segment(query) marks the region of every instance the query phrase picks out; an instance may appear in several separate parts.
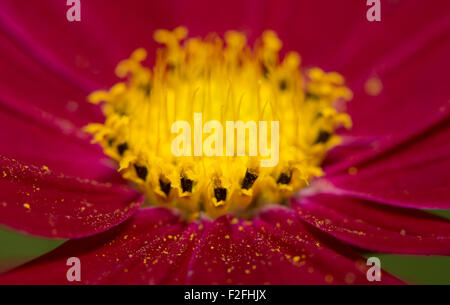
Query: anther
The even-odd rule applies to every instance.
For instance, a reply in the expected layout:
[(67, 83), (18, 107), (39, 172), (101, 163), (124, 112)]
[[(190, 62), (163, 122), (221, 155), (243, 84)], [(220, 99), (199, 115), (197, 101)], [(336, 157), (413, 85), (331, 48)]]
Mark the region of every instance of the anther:
[[(165, 193), (167, 197), (169, 195), (171, 188), (171, 182), (165, 179), (161, 178), (160, 177), (159, 182), (161, 191)], [(167, 181), (164, 181), (165, 180)]]
[(141, 84), (140, 86), (140, 88), (144, 93), (145, 91), (145, 94), (147, 97), (150, 96), (151, 90), (151, 84), (149, 83), (145, 84)]
[(287, 89), (288, 85), (286, 80), (284, 79), (283, 79), (279, 81), (279, 88), (281, 91), (285, 91)]
[(286, 185), (290, 183), (291, 179), (291, 175), (289, 175), (285, 173), (281, 173), (278, 178), (277, 180), (277, 184), (286, 184)]
[(181, 183), (182, 191), (185, 192), (192, 192), (193, 182), (193, 181), (187, 178), (183, 177), (181, 177)]
[(326, 143), (329, 139), (331, 136), (332, 135), (328, 132), (323, 130), (320, 130), (318, 135), (314, 143), (315, 144), (322, 143)]
[(321, 98), (319, 96), (315, 94), (310, 92), (306, 92), (306, 99), (309, 100), (317, 100)]
[(268, 78), (269, 74), (269, 70), (265, 64), (263, 62), (261, 65), (262, 73), (264, 77), (264, 78)]
[(217, 201), (217, 202), (224, 201), (226, 200), (227, 194), (227, 189), (219, 187), (218, 187), (214, 189), (214, 194)]
[(242, 179), (241, 187), (242, 189), (246, 189), (246, 190), (250, 189), (253, 185), (258, 176), (249, 172), (247, 168), (247, 170), (246, 173), (243, 180)]
[(125, 142), (123, 143), (122, 143), (117, 146), (117, 150), (120, 156), (123, 156), (125, 151), (129, 148), (127, 143)]
[(134, 166), (136, 171), (137, 176), (144, 181), (145, 181), (148, 174), (148, 171), (146, 167), (144, 166), (140, 166), (135, 164)]

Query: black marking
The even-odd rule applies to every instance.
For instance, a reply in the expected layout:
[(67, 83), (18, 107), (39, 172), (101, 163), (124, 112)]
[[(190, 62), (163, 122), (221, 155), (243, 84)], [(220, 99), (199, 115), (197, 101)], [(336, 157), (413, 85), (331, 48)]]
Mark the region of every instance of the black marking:
[(214, 189), (214, 194), (217, 201), (217, 202), (224, 201), (226, 200), (227, 194), (227, 189), (219, 187), (218, 187)]
[(322, 130), (320, 130), (318, 135), (314, 143), (315, 144), (321, 143), (325, 143), (330, 139), (331, 135), (329, 132)]
[(279, 88), (282, 92), (283, 91), (287, 90), (288, 86), (288, 84), (286, 80), (284, 79), (283, 79), (279, 81)]
[(162, 181), (164, 180), (160, 178), (159, 181), (161, 191), (165, 193), (167, 197), (169, 195), (171, 188), (171, 183), (170, 181), (164, 182), (166, 181)]
[(144, 181), (145, 181), (148, 174), (148, 171), (146, 167), (145, 166), (141, 166), (134, 164), (136, 165), (134, 165), (137, 176)]
[(253, 185), (258, 176), (254, 174), (251, 173), (247, 170), (243, 180), (241, 184), (241, 188), (246, 190), (250, 189)]
[(265, 64), (263, 63), (261, 63), (262, 75), (263, 73), (264, 78), (268, 78), (269, 74), (269, 70)]
[(291, 175), (289, 175), (285, 173), (281, 173), (278, 178), (277, 180), (277, 184), (284, 184), (286, 185), (290, 183), (291, 181)]
[(109, 138), (111, 139), (108, 139), (107, 143), (109, 144), (107, 145), (111, 147), (113, 144), (115, 140), (114, 138)]
[(187, 178), (183, 177), (181, 177), (181, 183), (182, 191), (185, 192), (192, 192), (193, 182), (193, 181)]
[(319, 96), (315, 94), (310, 92), (306, 92), (306, 99), (309, 100), (319, 100), (320, 98)]
[(169, 72), (173, 72), (176, 68), (176, 65), (174, 63), (170, 62), (168, 62), (166, 66), (166, 70)]
[(150, 83), (146, 83), (148, 84), (141, 84), (139, 88), (144, 92), (147, 97), (150, 96), (151, 91), (152, 87)]
[(129, 148), (127, 143), (125, 142), (123, 143), (122, 143), (117, 146), (117, 150), (120, 156), (123, 156), (125, 151)]

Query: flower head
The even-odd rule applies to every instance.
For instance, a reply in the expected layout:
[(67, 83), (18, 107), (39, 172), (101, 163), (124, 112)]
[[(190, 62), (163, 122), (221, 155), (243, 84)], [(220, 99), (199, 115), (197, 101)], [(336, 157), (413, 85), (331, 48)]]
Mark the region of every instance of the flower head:
[[(449, 209), (450, 95), (448, 83), (449, 53), (447, 1), (387, 1), (383, 6), (382, 23), (366, 22), (366, 4), (348, 6), (336, 0), (246, 2), (241, 0), (196, 2), (135, 0), (128, 7), (113, 1), (86, 1), (80, 23), (64, 20), (66, 7), (59, 2), (26, 2), (6, 0), (0, 2), (0, 167), (0, 224), (38, 236), (70, 239), (61, 246), (36, 260), (0, 275), (0, 283), (68, 284), (66, 260), (77, 256), (83, 265), (81, 284), (367, 284), (367, 266), (363, 255), (372, 252), (424, 255), (450, 255), (450, 221), (430, 214), (423, 209)], [(226, 148), (215, 149), (208, 127), (200, 144), (215, 151), (215, 155), (195, 155), (195, 143), (189, 147), (171, 128), (176, 121), (192, 122), (200, 112), (204, 122), (248, 121), (279, 121), (279, 160), (272, 168), (260, 165), (267, 156), (250, 154), (250, 136), (241, 155), (226, 156)], [(383, 270), (380, 283), (402, 282)], [(193, 35), (183, 28), (166, 31), (184, 23)], [(283, 53), (281, 39), (285, 49), (302, 53)], [(115, 68), (122, 81), (118, 83), (113, 73)], [(147, 36), (153, 32), (158, 46)], [(87, 95), (92, 103), (101, 102), (101, 107), (85, 101)], [(275, 148), (269, 140), (267, 150)], [(204, 211), (209, 217), (197, 217)], [(267, 139), (272, 131), (268, 124)], [(265, 138), (257, 133), (258, 142)]]
[[(325, 73), (317, 67), (304, 72), (300, 68), (300, 56), (294, 52), (289, 53), (280, 61), (279, 54), (282, 44), (274, 32), (265, 31), (253, 50), (247, 46), (245, 34), (237, 32), (226, 32), (224, 41), (212, 33), (205, 39), (191, 38), (181, 43), (187, 34), (186, 28), (179, 27), (172, 31), (159, 30), (154, 33), (155, 40), (166, 47), (157, 50), (155, 67), (150, 70), (140, 65), (146, 56), (145, 50), (139, 49), (117, 66), (116, 73), (121, 77), (127, 77), (127, 81), (116, 84), (108, 91), (97, 91), (89, 96), (92, 103), (105, 102), (103, 109), (106, 118), (104, 124), (94, 123), (86, 128), (102, 146), (106, 154), (119, 163), (123, 177), (134, 182), (150, 201), (166, 206), (173, 206), (187, 213), (192, 218), (204, 210), (209, 216), (216, 217), (228, 212), (241, 214), (249, 212), (247, 208), (284, 200), (300, 189), (306, 187), (311, 179), (323, 175), (321, 164), (328, 150), (341, 142), (335, 130), (340, 124), (350, 128), (350, 116), (335, 109), (338, 101), (351, 99), (351, 92), (344, 85), (344, 78), (336, 73)], [(180, 141), (174, 142), (173, 132), (178, 130), (176, 122), (188, 122), (188, 138), (179, 135)], [(213, 125), (208, 131), (213, 135), (206, 137), (201, 134), (209, 127), (200, 125), (200, 135), (197, 126), (197, 116)], [(270, 162), (265, 150), (276, 155), (276, 162)], [(184, 155), (173, 153), (181, 143)], [(267, 122), (277, 122), (276, 128), (267, 129)], [(245, 140), (241, 142), (234, 140), (241, 135)], [(277, 138), (268, 142), (267, 136)], [(191, 132), (195, 138), (191, 144)]]

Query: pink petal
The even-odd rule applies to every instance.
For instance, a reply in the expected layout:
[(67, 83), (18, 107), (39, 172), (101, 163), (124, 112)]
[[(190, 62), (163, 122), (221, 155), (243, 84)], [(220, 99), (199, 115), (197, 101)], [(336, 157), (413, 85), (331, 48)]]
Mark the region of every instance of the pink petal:
[(38, 165), (44, 164), (64, 173), (82, 178), (119, 180), (115, 166), (104, 162), (100, 164), (100, 160), (107, 160), (100, 148), (89, 143), (90, 137), (81, 131), (79, 127), (102, 118), (98, 108), (91, 105), (85, 101), (87, 93), (65, 83), (24, 55), (0, 34), (0, 56), (4, 59), (0, 63), (0, 68), (4, 73), (0, 74), (0, 140), (8, 145), (0, 145), (0, 154), (6, 155)]
[(298, 217), (321, 230), (334, 236), (345, 242), (368, 250), (389, 253), (436, 255), (450, 255), (450, 221), (424, 212), (402, 208), (384, 206), (378, 204), (357, 199), (328, 195), (319, 195), (302, 199), (297, 202), (293, 201), (293, 205), (298, 212)]
[[(295, 239), (298, 246), (307, 253), (306, 262), (306, 266), (310, 266), (318, 273), (326, 278), (332, 275), (334, 284), (369, 284), (366, 277), (366, 272), (369, 267), (366, 266), (366, 261), (362, 257), (346, 244), (339, 243), (333, 238), (328, 235), (322, 234), (307, 224), (299, 220), (295, 212), (288, 209), (275, 207), (266, 211), (261, 214), (261, 220), (268, 224), (272, 225), (272, 230), (271, 235), (276, 236), (281, 243), (285, 243), (289, 240)], [(400, 284), (400, 281), (386, 272), (382, 271), (382, 279), (381, 284)], [(315, 283), (315, 280), (303, 278), (298, 280), (299, 283), (304, 284)], [(323, 282), (323, 278), (317, 277), (317, 283)]]
[[(444, 76), (450, 68), (450, 61), (447, 56), (450, 52), (450, 19), (446, 18), (431, 24), (425, 28), (431, 33), (421, 33), (423, 37), (421, 42), (411, 42), (418, 45), (406, 50), (406, 54), (400, 55), (395, 53), (388, 57), (366, 74), (350, 82), (350, 86), (355, 94), (354, 100), (348, 103), (348, 111), (353, 120), (353, 127), (351, 131), (345, 133), (345, 136), (372, 139), (371, 143), (363, 149), (354, 150), (354, 145), (339, 147), (329, 156), (339, 161), (327, 168), (327, 174), (335, 174), (355, 164), (403, 144), (409, 139), (418, 137), (426, 130), (440, 124), (448, 118), (450, 113), (450, 89)], [(382, 90), (378, 96), (370, 96), (363, 90), (366, 80), (374, 76), (382, 82)]]
[[(365, 274), (367, 267), (361, 257), (347, 247), (311, 232), (306, 226), (299, 222), (294, 213), (286, 210), (265, 212), (262, 219), (256, 219), (253, 223), (242, 221), (236, 222), (226, 215), (213, 222), (208, 220), (186, 224), (170, 211), (163, 208), (149, 208), (142, 210), (129, 221), (101, 234), (83, 239), (70, 241), (54, 251), (22, 267), (0, 277), (0, 283), (5, 284), (21, 283), (34, 284), (70, 284), (66, 278), (67, 267), (66, 263), (67, 257), (78, 257), (81, 262), (81, 284), (214, 284), (249, 284), (344, 283), (369, 284)], [(381, 283), (401, 283), (384, 272)]]
[(13, 108), (22, 113), (31, 114), (36, 111), (49, 113), (62, 119), (70, 121), (75, 126), (80, 127), (85, 125), (90, 122), (101, 120), (103, 116), (98, 106), (93, 105), (87, 102), (86, 98), (91, 90), (83, 90), (58, 75), (56, 75), (45, 66), (33, 59), (21, 48), (13, 44), (4, 34), (0, 33), (0, 55), (3, 60), (0, 63), (0, 67), (2, 71), (0, 75), (0, 103), (9, 108)]
[(66, 261), (68, 257), (78, 257), (81, 262), (81, 284), (136, 284), (181, 283), (185, 281), (190, 253), (198, 240), (199, 228), (199, 223), (186, 224), (176, 215), (166, 208), (147, 208), (141, 210), (130, 220), (106, 232), (87, 238), (69, 241), (54, 251), (22, 267), (0, 277), (0, 283), (71, 284), (66, 277), (67, 270)]
[(32, 165), (27, 165), (0, 155), (0, 191), (2, 195), (0, 202), (0, 223), (15, 229), (21, 230), (32, 234), (50, 237), (65, 238), (83, 237), (104, 231), (122, 222), (133, 214), (139, 208), (138, 195), (133, 191), (125, 186), (66, 176), (44, 166), (40, 168)]
[(445, 209), (450, 208), (450, 141), (450, 121), (447, 121), (400, 148), (389, 152), (374, 159), (362, 164), (356, 168), (357, 172), (353, 175), (346, 174), (334, 177), (328, 179), (335, 191), (355, 197), (377, 201), (394, 205), (417, 208), (426, 208)]
[[(123, 182), (117, 172), (117, 168), (113, 162), (109, 160), (97, 146), (90, 143), (88, 135), (83, 133), (68, 121), (53, 117), (49, 113), (38, 112), (35, 117), (24, 114), (12, 109), (4, 108), (0, 104), (0, 141), (6, 145), (0, 145), (0, 154), (21, 160), (25, 160), (29, 163), (40, 166), (45, 165), (59, 172), (63, 172), (67, 175), (110, 182), (114, 181)], [(41, 121), (35, 118), (42, 117)]]
[(16, 2), (7, 0), (2, 2), (0, 11), (1, 21), (0, 25), (11, 40), (35, 60), (48, 68), (51, 72), (86, 91), (90, 91), (99, 87), (109, 86), (115, 81), (114, 74), (114, 68), (119, 61), (129, 56), (132, 51), (139, 47), (154, 49), (155, 45), (152, 38), (153, 31), (158, 28), (171, 28), (180, 25), (171, 23), (170, 12), (165, 3), (146, 1), (134, 1), (133, 5), (126, 5), (105, 1), (94, 1), (82, 4), (81, 13), (81, 22), (69, 22), (66, 18), (66, 13), (69, 8), (64, 1), (52, 0), (45, 3), (27, 3), (27, 9), (23, 9), (23, 5)]

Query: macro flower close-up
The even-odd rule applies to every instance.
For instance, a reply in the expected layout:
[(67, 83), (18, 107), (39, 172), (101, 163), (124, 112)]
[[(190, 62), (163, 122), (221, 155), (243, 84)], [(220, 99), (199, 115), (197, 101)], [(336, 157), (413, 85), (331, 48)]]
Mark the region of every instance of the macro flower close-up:
[[(0, 226), (0, 284), (147, 284), (218, 285), (351, 284), (420, 284), (384, 265), (383, 255), (436, 257), (439, 270), (449, 270), (450, 235), (450, 4), (445, 0), (317, 1), (150, 1), (140, 0), (118, 1), (21, 1), (5, 0), (0, 3)], [(21, 247), (29, 250), (37, 240), (55, 240), (55, 247), (16, 262), (6, 253), (24, 237), (34, 241)], [(439, 283), (450, 284), (449, 274), (440, 277)]]

